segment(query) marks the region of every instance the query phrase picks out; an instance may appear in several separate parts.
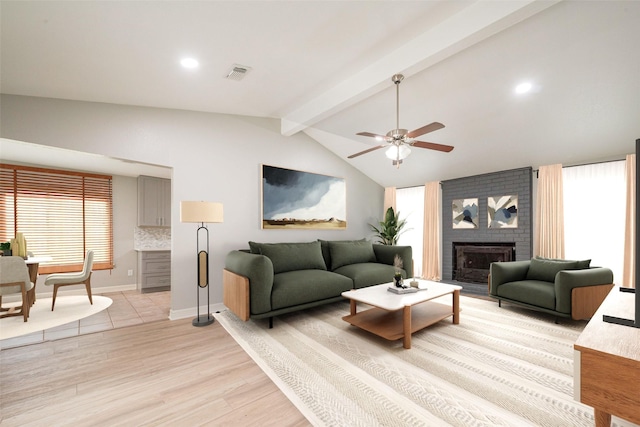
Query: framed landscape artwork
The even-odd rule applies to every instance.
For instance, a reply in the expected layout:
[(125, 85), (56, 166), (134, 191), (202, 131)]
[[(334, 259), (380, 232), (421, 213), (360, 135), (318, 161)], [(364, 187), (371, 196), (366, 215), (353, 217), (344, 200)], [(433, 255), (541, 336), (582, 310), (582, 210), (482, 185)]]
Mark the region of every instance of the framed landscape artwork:
[(505, 196), (488, 197), (488, 202), (487, 206), (488, 212), (488, 228), (518, 228), (518, 218), (517, 214), (518, 208), (518, 199), (517, 195), (507, 195)]
[(346, 184), (344, 179), (323, 175), (271, 166), (262, 165), (262, 229), (346, 229)]
[(453, 227), (455, 229), (463, 229), (478, 228), (479, 224), (478, 216), (479, 212), (478, 203), (478, 198), (472, 198), (468, 199), (457, 199), (452, 201)]

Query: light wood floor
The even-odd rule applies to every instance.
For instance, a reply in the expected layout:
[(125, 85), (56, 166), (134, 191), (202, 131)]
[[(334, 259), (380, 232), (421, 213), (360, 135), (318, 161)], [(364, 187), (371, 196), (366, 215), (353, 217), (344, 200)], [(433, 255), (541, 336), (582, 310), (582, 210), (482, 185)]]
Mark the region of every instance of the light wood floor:
[(203, 426), (306, 426), (311, 425), (275, 385), (217, 322), (207, 327), (192, 327), (190, 318), (176, 321), (159, 321), (7, 349), (0, 351), (0, 422), (1, 426), (140, 426), (144, 425)]
[[(98, 293), (94, 295), (103, 295), (111, 298), (113, 302), (107, 309), (88, 317), (52, 328), (26, 335), (0, 341), (0, 348), (4, 349), (86, 334), (168, 319), (170, 308), (171, 292), (167, 291), (143, 294), (135, 290), (118, 292)], [(42, 303), (41, 300), (36, 300), (36, 304)]]

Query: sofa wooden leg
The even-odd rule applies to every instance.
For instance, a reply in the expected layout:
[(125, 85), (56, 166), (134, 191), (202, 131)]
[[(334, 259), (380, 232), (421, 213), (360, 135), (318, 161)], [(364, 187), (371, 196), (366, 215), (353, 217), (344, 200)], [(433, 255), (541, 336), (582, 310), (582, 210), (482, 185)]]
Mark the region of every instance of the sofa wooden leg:
[(559, 324), (559, 318), (557, 317), (555, 317), (554, 323), (557, 324)]
[(272, 329), (273, 327), (273, 317), (269, 317), (269, 329)]
[(501, 307), (501, 300), (498, 300), (498, 306)]

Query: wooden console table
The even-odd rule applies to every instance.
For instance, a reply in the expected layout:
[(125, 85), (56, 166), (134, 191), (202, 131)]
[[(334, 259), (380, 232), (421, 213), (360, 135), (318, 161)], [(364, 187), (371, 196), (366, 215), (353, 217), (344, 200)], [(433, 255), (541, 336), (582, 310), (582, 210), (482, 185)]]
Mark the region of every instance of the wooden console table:
[(596, 427), (610, 427), (612, 415), (640, 425), (640, 329), (603, 322), (602, 318), (603, 314), (630, 319), (634, 318), (635, 294), (620, 292), (618, 287), (614, 287), (586, 327), (574, 345), (574, 399), (594, 408), (595, 423)]

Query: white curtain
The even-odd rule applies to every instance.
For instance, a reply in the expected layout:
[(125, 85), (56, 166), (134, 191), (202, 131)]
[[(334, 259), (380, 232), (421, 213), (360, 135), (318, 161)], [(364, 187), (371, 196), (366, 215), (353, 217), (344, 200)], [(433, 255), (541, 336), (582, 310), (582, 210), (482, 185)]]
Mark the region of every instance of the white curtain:
[(384, 193), (383, 212), (382, 217), (384, 221), (386, 212), (390, 206), (397, 212), (396, 203), (396, 187), (386, 187)]
[(424, 213), (424, 223), (422, 271), (422, 277), (428, 280), (441, 281), (441, 211), (441, 193), (440, 182), (435, 182), (429, 182), (425, 184)]
[(628, 287), (635, 287), (635, 246), (636, 226), (635, 219), (636, 199), (635, 195), (636, 191), (636, 154), (631, 154), (626, 156), (625, 168), (626, 172), (626, 205), (625, 238), (623, 274), (622, 278), (619, 283), (623, 286)]
[(534, 238), (534, 255), (561, 259), (565, 258), (565, 245), (563, 194), (563, 171), (561, 163), (556, 165), (540, 166), (538, 173), (538, 188), (535, 213), (536, 223), (536, 232)]
[(407, 245), (412, 247), (414, 267), (414, 277), (421, 277), (423, 272), (422, 263), (423, 254), (424, 194), (424, 186), (405, 188), (396, 190), (396, 211), (400, 213), (400, 218), (408, 220), (405, 228), (406, 232), (399, 237), (398, 245)]
[(564, 199), (565, 259), (592, 259), (591, 266), (609, 267), (613, 272), (615, 284), (620, 284), (622, 280), (625, 238), (626, 183), (625, 176), (625, 161), (618, 161), (563, 168)]

